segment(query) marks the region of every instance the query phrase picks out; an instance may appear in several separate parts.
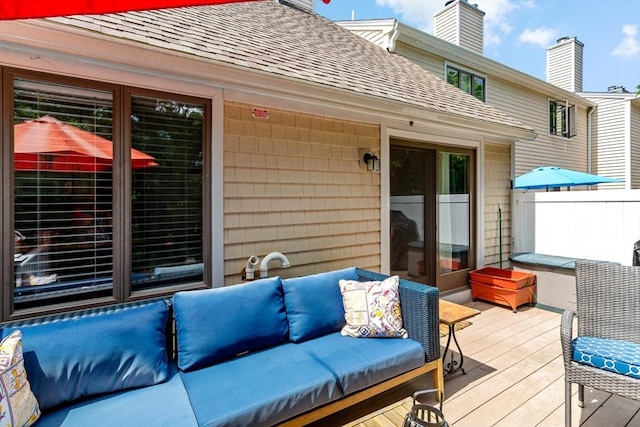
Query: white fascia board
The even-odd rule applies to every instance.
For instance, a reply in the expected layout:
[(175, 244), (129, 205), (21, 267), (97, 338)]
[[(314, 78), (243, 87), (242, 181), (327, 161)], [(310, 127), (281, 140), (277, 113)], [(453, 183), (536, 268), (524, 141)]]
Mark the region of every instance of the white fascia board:
[(224, 99), (256, 103), (354, 120), (410, 129), (410, 120), (418, 127), (440, 126), (502, 138), (534, 139), (536, 135), (534, 131), (430, 109), (425, 107), (399, 102), (257, 70), (252, 70), (235, 65), (120, 39), (69, 27), (48, 21), (39, 20), (35, 23), (28, 21), (7, 21), (0, 36), (0, 57), (5, 65), (110, 82), (117, 84), (128, 84), (158, 90), (176, 90), (176, 84), (189, 95), (211, 97), (224, 90)]
[(399, 32), (398, 41), (443, 58), (443, 61), (447, 61), (464, 64), (465, 68), (474, 70), (492, 77), (496, 77), (541, 93), (545, 95), (568, 100), (575, 104), (587, 107), (595, 105), (593, 103), (571, 92), (566, 91), (554, 85), (490, 59), (485, 56), (445, 41), (434, 36), (399, 22), (397, 31)]

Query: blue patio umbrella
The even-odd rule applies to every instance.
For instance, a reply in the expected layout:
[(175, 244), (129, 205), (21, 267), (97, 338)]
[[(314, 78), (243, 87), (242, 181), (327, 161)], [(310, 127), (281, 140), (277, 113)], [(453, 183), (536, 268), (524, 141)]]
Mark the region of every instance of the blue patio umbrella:
[(593, 185), (605, 183), (625, 182), (618, 179), (595, 175), (552, 166), (540, 167), (520, 176), (515, 179), (515, 189), (543, 189), (589, 185)]

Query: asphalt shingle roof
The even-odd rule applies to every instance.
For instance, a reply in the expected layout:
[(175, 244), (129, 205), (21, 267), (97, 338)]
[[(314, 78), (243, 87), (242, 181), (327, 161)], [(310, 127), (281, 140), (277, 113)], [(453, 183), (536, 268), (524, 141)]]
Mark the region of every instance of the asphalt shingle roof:
[(268, 0), (217, 5), (99, 15), (82, 15), (51, 19), (60, 23), (199, 57), (278, 75), (421, 107), (434, 111), (450, 113), (528, 131), (532, 130), (517, 120), (461, 91), (403, 57), (388, 52), (319, 15), (305, 12)]

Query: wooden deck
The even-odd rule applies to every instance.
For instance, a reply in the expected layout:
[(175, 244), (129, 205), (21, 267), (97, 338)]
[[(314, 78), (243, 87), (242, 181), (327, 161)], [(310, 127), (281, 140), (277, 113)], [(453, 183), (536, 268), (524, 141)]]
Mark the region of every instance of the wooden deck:
[[(471, 319), (472, 325), (455, 333), (465, 357), (464, 363), (465, 375), (459, 373), (445, 379), (446, 396), (443, 411), (449, 424), (457, 427), (472, 426), (476, 427), (491, 426), (519, 427), (534, 426), (564, 426), (564, 372), (559, 336), (560, 314), (526, 306), (520, 307), (518, 313), (513, 313), (511, 309), (481, 302), (469, 302), (468, 306), (481, 310), (481, 314)], [(405, 415), (411, 407), (411, 396), (414, 391), (431, 387), (431, 380), (425, 376), (400, 386), (381, 396), (370, 400), (317, 422), (313, 426), (345, 426), (370, 427), (401, 426)], [(640, 402), (585, 388), (585, 409), (579, 408), (577, 402), (577, 387), (574, 387), (573, 409), (573, 425), (589, 427), (640, 426)], [(441, 341), (444, 350), (445, 336)]]

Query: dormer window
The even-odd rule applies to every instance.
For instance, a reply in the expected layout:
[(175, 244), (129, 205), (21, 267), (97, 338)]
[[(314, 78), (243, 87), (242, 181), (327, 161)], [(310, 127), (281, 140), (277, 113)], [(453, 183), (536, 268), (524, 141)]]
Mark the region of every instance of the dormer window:
[(576, 135), (575, 126), (575, 105), (570, 105), (565, 101), (549, 100), (549, 133), (552, 135), (566, 138), (570, 138)]
[(464, 70), (448, 65), (446, 67), (446, 74), (447, 82), (474, 96), (478, 99), (484, 102), (486, 101), (485, 78), (468, 71)]

